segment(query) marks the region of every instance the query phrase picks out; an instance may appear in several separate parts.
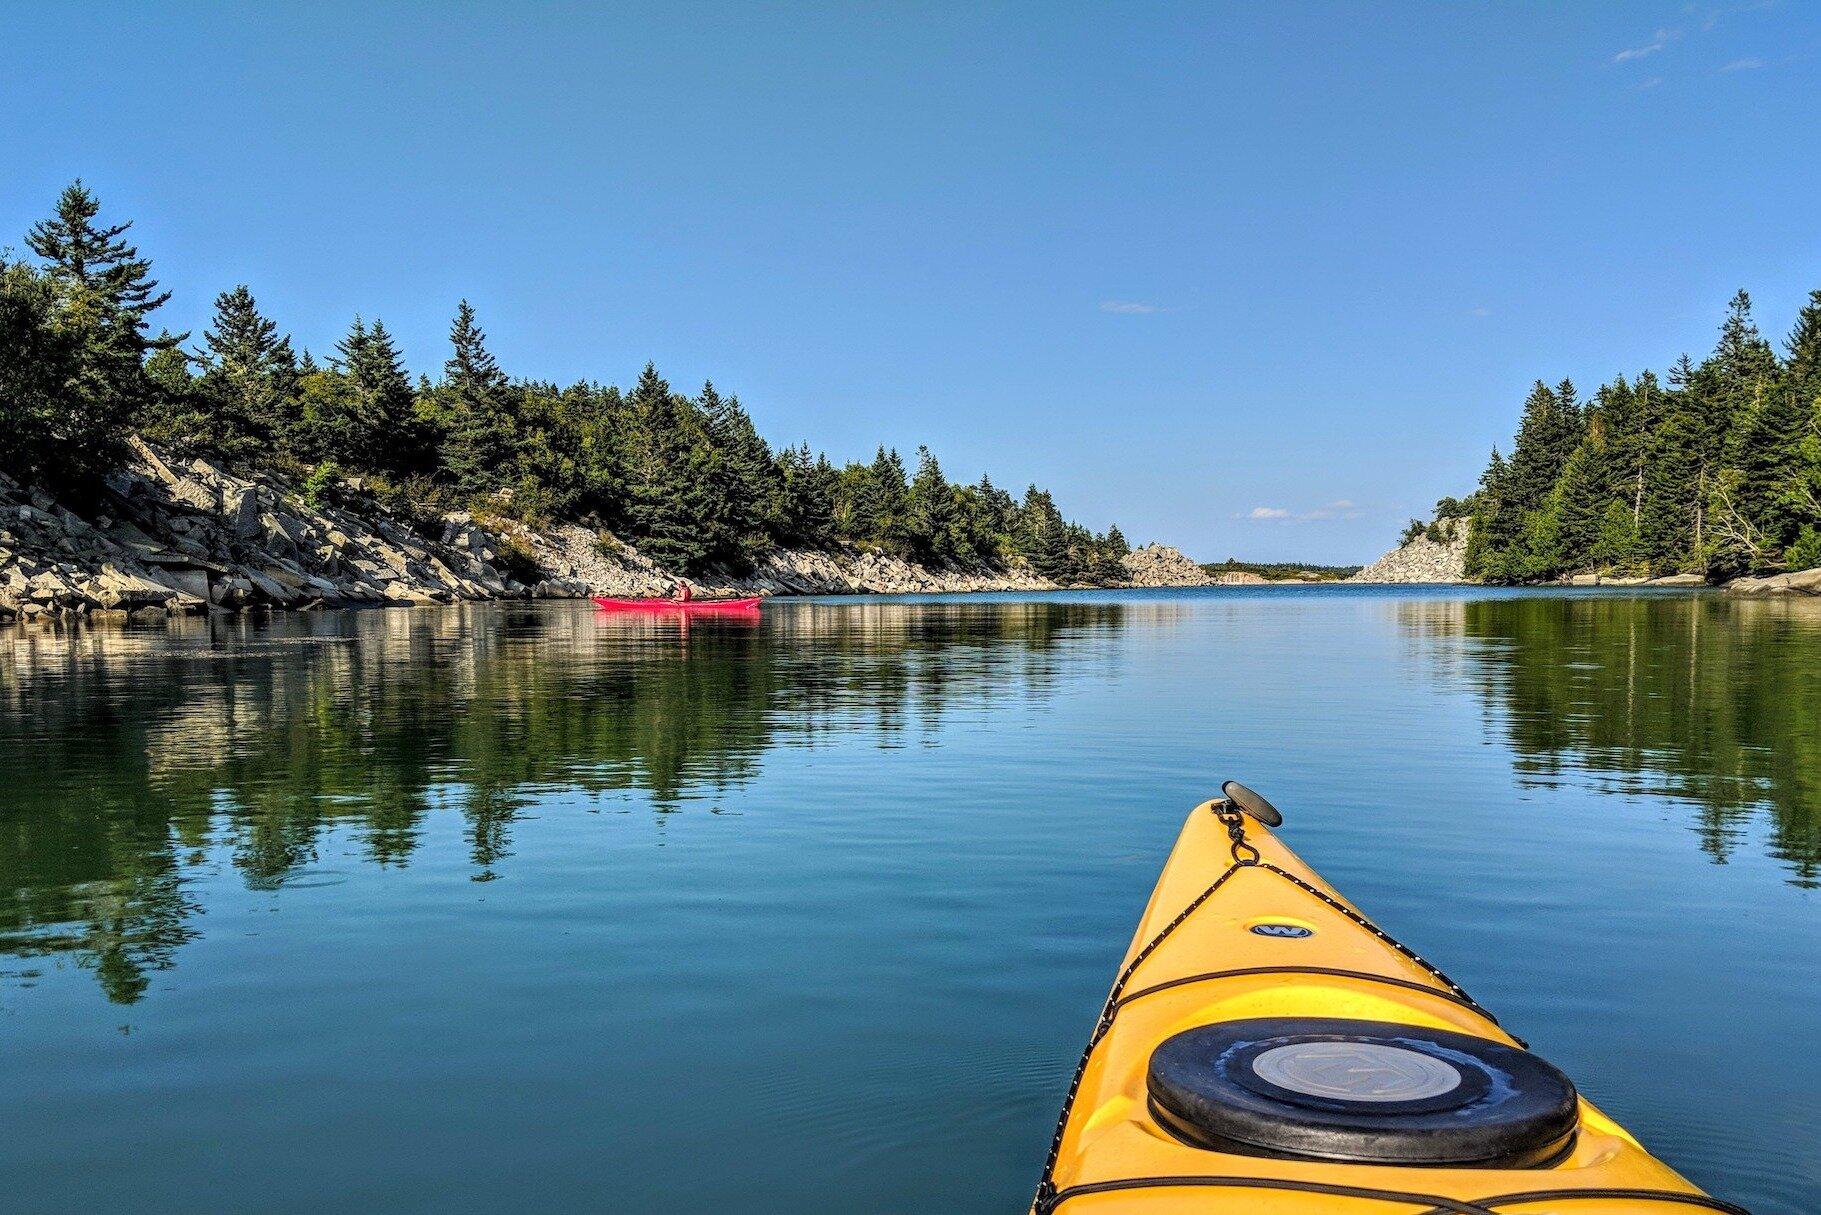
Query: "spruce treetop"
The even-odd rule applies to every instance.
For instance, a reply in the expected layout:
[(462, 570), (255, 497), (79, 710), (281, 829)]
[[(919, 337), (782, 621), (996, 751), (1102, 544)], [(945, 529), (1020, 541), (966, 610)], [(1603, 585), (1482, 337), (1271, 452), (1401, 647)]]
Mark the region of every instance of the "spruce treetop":
[(169, 292), (154, 294), (158, 284), (150, 278), (150, 262), (140, 257), (137, 248), (121, 238), (132, 226), (130, 221), (109, 225), (97, 225), (98, 201), (79, 179), (66, 188), (58, 200), (55, 215), (32, 226), (27, 236), (28, 249), (47, 262), (53, 279), (101, 291), (125, 310), (140, 318), (168, 301)]

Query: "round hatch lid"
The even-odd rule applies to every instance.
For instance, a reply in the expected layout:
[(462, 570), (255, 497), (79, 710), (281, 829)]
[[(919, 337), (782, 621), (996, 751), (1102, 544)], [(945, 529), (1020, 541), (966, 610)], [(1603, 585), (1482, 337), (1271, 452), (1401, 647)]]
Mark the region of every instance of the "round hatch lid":
[(1577, 1096), (1571, 1082), (1555, 1067), (1525, 1051), (1471, 1035), (1392, 1023), (1323, 1018), (1263, 1018), (1196, 1027), (1165, 1040), (1151, 1055), (1147, 1080), (1153, 1114), (1169, 1132), (1196, 1146), (1233, 1153), (1364, 1163), (1432, 1166), (1525, 1167), (1549, 1160), (1568, 1149), (1578, 1122)]

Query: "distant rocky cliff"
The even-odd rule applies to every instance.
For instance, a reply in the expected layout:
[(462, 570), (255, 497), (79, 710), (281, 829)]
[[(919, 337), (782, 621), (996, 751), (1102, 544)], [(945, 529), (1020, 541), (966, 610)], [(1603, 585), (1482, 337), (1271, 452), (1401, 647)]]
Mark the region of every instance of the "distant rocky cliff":
[(1200, 566), (1174, 547), (1152, 543), (1132, 551), (1123, 560), (1130, 586), (1139, 587), (1190, 587), (1210, 585), (1214, 581)]
[(1439, 525), (1444, 537), (1439, 542), (1420, 532), (1408, 542), (1346, 579), (1354, 583), (1457, 583), (1466, 581), (1465, 560), (1468, 532), (1466, 520), (1443, 520)]

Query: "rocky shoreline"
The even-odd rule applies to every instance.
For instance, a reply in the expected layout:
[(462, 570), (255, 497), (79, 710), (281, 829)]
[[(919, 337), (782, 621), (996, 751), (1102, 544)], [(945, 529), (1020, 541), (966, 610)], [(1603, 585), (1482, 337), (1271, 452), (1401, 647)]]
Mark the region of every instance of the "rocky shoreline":
[[(457, 512), (411, 526), (353, 483), (326, 500), (276, 475), (240, 476), (209, 460), (178, 461), (135, 439), (130, 466), (110, 476), (101, 503), (84, 514), (0, 475), (0, 623), (92, 617), (153, 619), (195, 613), (442, 604), (481, 600), (659, 595), (681, 580), (604, 531), (570, 522), (536, 530), (506, 518)], [(686, 579), (699, 595), (801, 595), (1065, 590), (1030, 571), (933, 569), (878, 552), (848, 548), (828, 551), (779, 550), (743, 574)], [(1422, 534), (1346, 580), (1353, 583), (1462, 583), (1466, 528), (1455, 525), (1437, 542)], [(1253, 574), (1211, 574), (1173, 547), (1149, 543), (1124, 557), (1125, 587), (1182, 588), (1267, 581)], [(1734, 581), (1727, 590), (1746, 596), (1821, 596), (1821, 569)], [(1569, 580), (1570, 585), (1699, 586), (1698, 575), (1626, 580), (1589, 574)]]
[[(1421, 533), (1346, 580), (1351, 583), (1473, 585), (1464, 572), (1468, 529), (1461, 520), (1446, 520), (1441, 522), (1442, 540), (1435, 540)], [(1723, 585), (1727, 593), (1746, 597), (1821, 596), (1821, 568), (1759, 577), (1741, 577)], [(1710, 586), (1709, 580), (1697, 574), (1676, 574), (1654, 577), (1641, 577), (1582, 572), (1545, 585), (1573, 587), (1622, 587), (1697, 588)]]
[(1465, 562), (1468, 529), (1462, 520), (1446, 520), (1438, 525), (1443, 539), (1435, 540), (1421, 533), (1345, 580), (1350, 583), (1400, 584), (1466, 583)]
[[(178, 461), (135, 439), (131, 465), (109, 477), (102, 503), (84, 514), (0, 475), (0, 622), (90, 617), (151, 619), (194, 613), (434, 604), (485, 600), (664, 594), (680, 579), (608, 534), (573, 522), (536, 530), (507, 519), (456, 513), (412, 527), (355, 486), (329, 502), (278, 476), (240, 476), (209, 460)], [(1030, 572), (932, 569), (870, 550), (778, 551), (743, 575), (687, 579), (699, 594), (818, 595), (1053, 590), (1059, 586)], [(1149, 544), (1126, 557), (1127, 586), (1194, 586), (1212, 581), (1196, 564), (1174, 548)]]

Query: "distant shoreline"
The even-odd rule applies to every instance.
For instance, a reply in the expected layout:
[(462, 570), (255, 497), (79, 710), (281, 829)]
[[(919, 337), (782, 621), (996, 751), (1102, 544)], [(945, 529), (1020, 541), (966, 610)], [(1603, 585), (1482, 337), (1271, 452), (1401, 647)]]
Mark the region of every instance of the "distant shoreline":
[(189, 614), (610, 596), (664, 596), (684, 582), (699, 595), (801, 595), (991, 592), (1204, 585), (1208, 577), (1180, 551), (1153, 543), (1131, 551), (1121, 560), (1121, 576), (1096, 583), (1065, 583), (1041, 577), (1024, 565), (1005, 570), (934, 568), (858, 545), (775, 549), (741, 573), (682, 575), (661, 566), (604, 530), (569, 521), (534, 527), (508, 518), (462, 511), (407, 521), (376, 500), (345, 493), (319, 494), (272, 473), (241, 475), (204, 458), (184, 462), (135, 438), (128, 466), (110, 475), (100, 502), (80, 511), (0, 474), (0, 621), (119, 617), (154, 618)]

